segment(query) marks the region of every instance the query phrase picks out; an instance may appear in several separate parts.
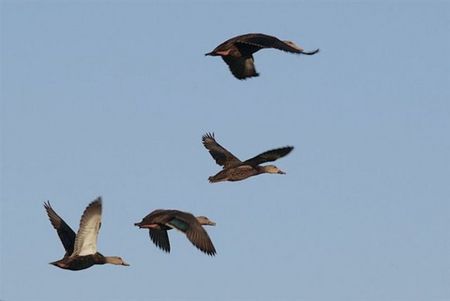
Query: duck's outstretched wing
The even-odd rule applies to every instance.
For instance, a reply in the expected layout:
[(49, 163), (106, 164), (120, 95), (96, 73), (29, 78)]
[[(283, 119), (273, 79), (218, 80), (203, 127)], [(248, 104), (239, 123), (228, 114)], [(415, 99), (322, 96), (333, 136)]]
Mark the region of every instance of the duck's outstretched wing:
[(202, 226), (192, 214), (185, 212), (178, 212), (168, 224), (166, 225), (179, 230), (186, 234), (187, 238), (190, 240), (193, 245), (203, 252), (211, 256), (215, 256), (216, 251), (212, 242), (204, 228)]
[(290, 146), (286, 146), (286, 147), (279, 148), (267, 151), (260, 154), (254, 157), (243, 162), (245, 164), (251, 165), (254, 166), (267, 162), (275, 161), (276, 160), (287, 155), (288, 154), (292, 151), (294, 147)]
[(216, 141), (213, 133), (206, 133), (202, 138), (203, 144), (209, 152), (218, 165), (223, 166), (223, 169), (243, 163), (231, 153), (219, 144)]
[(235, 42), (236, 47), (243, 53), (250, 51), (251, 53), (255, 52), (260, 49), (265, 48), (272, 48), (280, 50), (287, 52), (301, 54), (299, 53), (310, 55), (317, 53), (320, 49), (317, 49), (311, 52), (305, 52), (303, 48), (290, 41), (282, 41), (276, 37), (264, 34), (258, 33), (253, 33), (236, 37)]
[(153, 243), (158, 247), (164, 251), (168, 253), (170, 253), (170, 243), (168, 235), (167, 230), (161, 230), (149, 228), (149, 235)]
[(99, 197), (88, 205), (83, 214), (80, 221), (80, 226), (76, 236), (73, 255), (77, 255), (82, 256), (94, 254), (97, 252), (97, 238), (101, 223), (102, 205), (102, 201), (100, 197)]
[(50, 221), (52, 225), (56, 231), (64, 247), (66, 252), (65, 256), (70, 256), (73, 252), (75, 241), (76, 234), (54, 210), (51, 206), (49, 201), (43, 204), (46, 211)]

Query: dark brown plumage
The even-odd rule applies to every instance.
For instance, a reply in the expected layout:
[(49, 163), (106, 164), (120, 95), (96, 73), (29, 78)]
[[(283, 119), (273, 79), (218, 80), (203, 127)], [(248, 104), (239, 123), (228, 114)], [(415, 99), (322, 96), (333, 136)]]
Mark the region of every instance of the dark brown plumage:
[(260, 166), (262, 163), (274, 161), (289, 154), (293, 149), (295, 147), (288, 146), (267, 151), (245, 161), (241, 161), (226, 149), (216, 142), (215, 138), (213, 133), (208, 133), (202, 136), (202, 140), (204, 145), (209, 151), (211, 155), (218, 165), (223, 166), (223, 170), (211, 177), (209, 177), (209, 181), (212, 183), (223, 181), (238, 181), (243, 180), (249, 177), (264, 173), (269, 173), (286, 174), (277, 167), (273, 165)]
[(167, 231), (173, 228), (179, 230), (184, 233), (194, 246), (205, 253), (212, 256), (216, 254), (216, 251), (212, 242), (202, 225), (215, 225), (215, 223), (209, 220), (207, 217), (201, 216), (196, 217), (190, 213), (177, 210), (167, 210), (159, 209), (152, 212), (143, 218), (141, 222), (134, 224), (140, 228), (148, 228), (150, 237), (154, 244), (166, 252), (170, 253), (170, 244)]
[(242, 80), (247, 78), (259, 76), (255, 69), (254, 62), (253, 53), (265, 48), (273, 48), (292, 53), (309, 55), (313, 55), (320, 51), (319, 49), (309, 52), (305, 51), (294, 43), (290, 41), (283, 41), (273, 36), (259, 33), (251, 33), (234, 37), (224, 42), (218, 46), (212, 51), (204, 55), (213, 56), (221, 56), (225, 63), (229, 66), (230, 70), (235, 77)]
[(101, 198), (97, 198), (95, 201), (91, 202), (85, 210), (80, 221), (80, 227), (77, 234), (72, 230), (58, 214), (54, 211), (49, 202), (43, 204), (51, 223), (57, 232), (64, 247), (66, 252), (62, 259), (51, 263), (56, 266), (64, 269), (73, 270), (82, 270), (91, 267), (92, 265), (109, 263), (111, 264), (129, 266), (119, 257), (114, 257), (104, 256), (98, 252), (96, 246), (98, 233), (101, 223), (101, 219), (102, 203)]

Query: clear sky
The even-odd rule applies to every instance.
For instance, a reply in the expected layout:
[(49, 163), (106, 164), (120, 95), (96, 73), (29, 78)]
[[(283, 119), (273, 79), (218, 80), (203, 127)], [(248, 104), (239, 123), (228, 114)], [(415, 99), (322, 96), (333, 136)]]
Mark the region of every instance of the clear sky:
[[(350, 300), (450, 300), (450, 5), (448, 1), (397, 2), (237, 1), (1, 1), (1, 245), (0, 300)], [(121, 255), (131, 266), (96, 266), (80, 272), (61, 270), (47, 263), (62, 258), (64, 251), (41, 205), (47, 200), (75, 231), (84, 208), (97, 196), (103, 196), (103, 221), (97, 248), (105, 255)], [(174, 208), (210, 217), (218, 226), (207, 228), (219, 254), (212, 258), (196, 250), (180, 232), (170, 231), (172, 253), (167, 255), (151, 243), (147, 232), (132, 225), (156, 208)], [(250, 32), (261, 32), (294, 41), (308, 50), (322, 49), (316, 56), (301, 56), (263, 49), (254, 56), (260, 77), (239, 82), (220, 58), (203, 55), (228, 38)], [(240, 182), (209, 184), (207, 178), (220, 170), (201, 143), (201, 136), (208, 131), (215, 132), (217, 141), (244, 160), (271, 148), (294, 145), (295, 151), (275, 163), (288, 175), (263, 175)]]

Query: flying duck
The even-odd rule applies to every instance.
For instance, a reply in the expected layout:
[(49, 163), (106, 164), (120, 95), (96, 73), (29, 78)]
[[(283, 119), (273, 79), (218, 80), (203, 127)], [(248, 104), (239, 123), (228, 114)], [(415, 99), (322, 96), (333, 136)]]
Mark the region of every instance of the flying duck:
[(283, 41), (273, 36), (259, 33), (250, 33), (248, 34), (240, 35), (232, 38), (224, 42), (218, 46), (212, 51), (204, 55), (209, 56), (221, 56), (224, 61), (228, 65), (231, 72), (235, 77), (241, 80), (247, 78), (259, 76), (255, 68), (253, 54), (254, 53), (264, 48), (273, 48), (292, 53), (309, 55), (313, 55), (320, 51), (319, 49), (309, 52), (304, 51), (303, 49), (291, 41)]
[(264, 152), (252, 158), (242, 162), (226, 149), (216, 142), (214, 135), (214, 133), (208, 133), (202, 136), (203, 145), (209, 150), (209, 152), (218, 165), (223, 166), (223, 168), (220, 172), (213, 176), (209, 177), (209, 182), (213, 183), (223, 181), (238, 181), (243, 180), (249, 177), (264, 173), (279, 174), (286, 174), (284, 172), (274, 165), (270, 165), (260, 166), (262, 163), (274, 161), (289, 154), (293, 150), (294, 146), (288, 146), (275, 149)]
[(81, 218), (79, 229), (77, 235), (53, 209), (49, 202), (44, 203), (44, 207), (51, 223), (57, 232), (66, 252), (63, 258), (57, 261), (50, 263), (62, 269), (74, 270), (73, 271), (86, 269), (94, 265), (101, 264), (109, 264), (129, 266), (121, 257), (111, 256), (104, 256), (97, 251), (97, 237), (101, 225), (102, 201), (100, 197), (87, 206)]
[(210, 225), (214, 227), (215, 223), (204, 216), (200, 216), (196, 217), (190, 213), (177, 210), (169, 210), (159, 209), (153, 211), (142, 219), (142, 221), (134, 224), (140, 228), (145, 228), (149, 229), (149, 235), (154, 244), (164, 251), (170, 254), (170, 244), (167, 231), (171, 229), (176, 229), (184, 233), (194, 246), (203, 252), (213, 257), (216, 253), (214, 245), (202, 225)]

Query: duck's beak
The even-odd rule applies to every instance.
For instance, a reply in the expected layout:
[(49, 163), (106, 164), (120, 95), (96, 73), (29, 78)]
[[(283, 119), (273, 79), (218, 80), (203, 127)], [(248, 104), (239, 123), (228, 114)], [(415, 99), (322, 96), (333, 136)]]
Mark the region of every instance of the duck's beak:
[(207, 224), (211, 226), (215, 226), (217, 224), (215, 222), (211, 221)]
[(205, 56), (211, 56), (214, 54), (211, 52), (207, 53), (205, 53)]
[(131, 266), (129, 264), (124, 261), (122, 263), (123, 266)]
[(302, 52), (300, 53), (307, 55), (313, 55), (319, 52), (319, 49), (317, 49), (309, 52), (302, 50)]
[(280, 171), (279, 169), (278, 174), (285, 174), (287, 173), (281, 170)]

